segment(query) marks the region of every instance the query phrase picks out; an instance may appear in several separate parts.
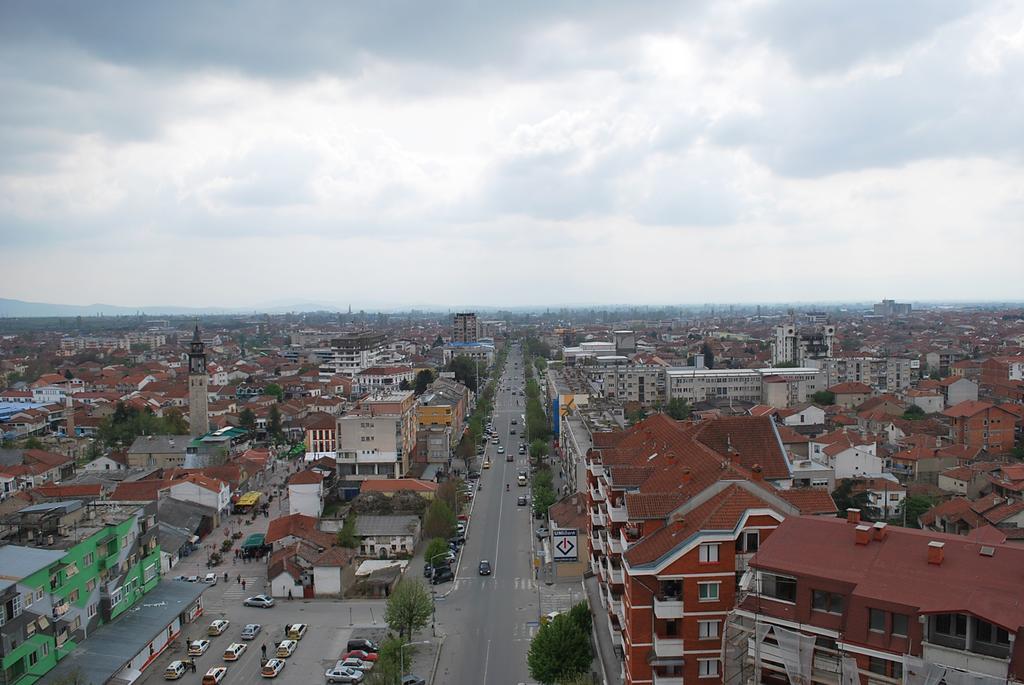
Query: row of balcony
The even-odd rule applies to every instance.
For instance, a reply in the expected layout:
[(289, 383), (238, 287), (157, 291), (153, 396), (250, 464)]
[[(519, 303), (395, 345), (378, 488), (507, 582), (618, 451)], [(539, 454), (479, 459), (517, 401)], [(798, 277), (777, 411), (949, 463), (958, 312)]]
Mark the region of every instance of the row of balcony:
[(656, 671), (653, 675), (653, 685), (684, 685), (684, 677), (679, 675), (673, 676), (667, 676), (659, 675)]

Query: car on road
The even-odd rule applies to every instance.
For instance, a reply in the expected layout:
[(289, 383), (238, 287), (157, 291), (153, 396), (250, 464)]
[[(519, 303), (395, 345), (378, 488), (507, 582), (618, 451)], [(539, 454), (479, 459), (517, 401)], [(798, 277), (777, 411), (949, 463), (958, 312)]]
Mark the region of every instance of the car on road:
[(426, 685), (426, 682), (423, 678), (410, 674), (403, 677), (401, 681), (401, 685)]
[(246, 640), (253, 640), (261, 632), (262, 628), (261, 624), (248, 624), (244, 626), (241, 635), (241, 639)]
[(261, 668), (261, 676), (265, 678), (275, 678), (285, 667), (286, 663), (283, 659), (275, 658), (270, 658)]
[(485, 560), (480, 560), (478, 568), (479, 575), (491, 575), (492, 569), (489, 561)]
[(365, 661), (355, 657), (349, 657), (340, 661), (336, 665), (336, 667), (349, 668), (363, 672), (367, 672), (373, 669), (374, 663), (375, 662)]
[(490, 469), (491, 467), (491, 463), (488, 459), (487, 461), (484, 461), (482, 466), (483, 466), (484, 469)]
[(495, 445), (501, 444), (500, 443), (500, 441), (498, 437), (494, 437), (492, 440), (492, 444)]
[(517, 505), (520, 506), (526, 506), (528, 502), (527, 498), (525, 495), (521, 495), (517, 497)]
[(207, 630), (207, 635), (212, 636), (218, 636), (224, 633), (230, 625), (230, 621), (225, 619), (217, 619), (211, 623)]
[(375, 662), (379, 659), (377, 653), (373, 652), (369, 652), (364, 650), (356, 649), (357, 650), (352, 650), (342, 655), (341, 660), (349, 658), (357, 658), (366, 661)]
[(203, 577), (203, 582), (212, 585), (216, 585), (218, 581), (218, 574), (214, 573), (208, 573)]
[(205, 673), (201, 681), (201, 685), (218, 685), (224, 678), (227, 672), (227, 668), (223, 666), (211, 668)]
[(181, 678), (186, 672), (186, 667), (184, 662), (180, 660), (175, 660), (170, 663), (165, 670), (164, 675), (164, 680), (176, 680)]
[(517, 482), (518, 486), (526, 486), (527, 484), (527, 477), (524, 475), (519, 475), (517, 478)]
[(510, 453), (508, 453), (506, 457), (506, 461), (509, 462), (513, 462), (514, 460), (514, 458), (512, 454)]
[(355, 650), (360, 650), (368, 652), (377, 653), (379, 652), (379, 647), (378, 643), (372, 640), (363, 638), (352, 638), (347, 643), (346, 650), (350, 651)]
[(189, 645), (187, 652), (189, 656), (202, 656), (207, 650), (211, 644), (209, 640), (203, 639), (193, 640)]
[(257, 595), (248, 598), (244, 601), (244, 605), (259, 608), (269, 608), (274, 606), (274, 600), (272, 597), (265, 595)]
[(285, 639), (277, 645), (275, 653), (278, 658), (287, 658), (293, 654), (298, 645), (297, 640)]
[(541, 624), (545, 625), (550, 623), (563, 612), (557, 611), (558, 610), (549, 612), (541, 617)]
[(505, 449), (504, 446), (499, 446), (497, 449), (497, 453), (499, 454), (503, 454), (505, 453)]
[(517, 421), (516, 419), (512, 419), (511, 421), (511, 425), (517, 425)]
[(465, 530), (464, 526), (460, 531), (457, 525), (457, 534), (449, 539), (449, 543), (453, 543), (457, 545), (461, 545), (465, 544), (466, 540), (465, 534)]
[(542, 539), (547, 537), (549, 532), (546, 526), (541, 526), (536, 529), (535, 534), (538, 539)]
[(434, 585), (454, 580), (455, 576), (450, 567), (440, 567), (434, 571), (431, 581)]
[(181, 575), (173, 577), (173, 580), (188, 582), (199, 582), (200, 579), (198, 575), (192, 575), (188, 576)]
[(481, 474), (479, 472), (475, 471), (470, 471), (467, 475), (467, 479), (470, 480), (477, 480), (479, 479)]
[(325, 672), (325, 677), (328, 683), (343, 683), (347, 684), (354, 683), (360, 683), (364, 677), (362, 672), (351, 668), (335, 666)]
[(308, 630), (307, 624), (293, 624), (288, 627), (287, 634), (287, 638), (294, 640), (301, 640)]
[(246, 651), (247, 645), (243, 643), (231, 643), (224, 652), (223, 657), (224, 661), (235, 661), (239, 659), (242, 654)]

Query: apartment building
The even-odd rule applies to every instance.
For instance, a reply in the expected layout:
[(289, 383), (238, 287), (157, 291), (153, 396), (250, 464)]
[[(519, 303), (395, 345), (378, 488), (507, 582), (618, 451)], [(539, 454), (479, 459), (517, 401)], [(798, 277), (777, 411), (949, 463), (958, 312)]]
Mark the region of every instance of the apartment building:
[(337, 418), (327, 414), (319, 414), (306, 424), (305, 431), (305, 461), (314, 461), (322, 457), (335, 458), (337, 447)]
[(678, 367), (665, 369), (667, 399), (680, 398), (691, 404), (718, 399), (749, 402), (782, 408), (807, 402), (814, 393), (824, 389), (824, 374), (820, 369), (812, 368), (717, 369), (710, 369), (694, 367)]
[(1013, 448), (1017, 419), (1016, 415), (1000, 406), (980, 401), (965, 401), (946, 410), (942, 414), (951, 420), (951, 433), (950, 437), (954, 444), (983, 449), (994, 455), (1009, 453)]
[(397, 391), (371, 396), (361, 401), (358, 406), (347, 414), (337, 418), (336, 429), (336, 459), (339, 477), (343, 480), (360, 480), (370, 478), (399, 478), (407, 474), (416, 440), (416, 423), (415, 400), (413, 391)]
[(1014, 401), (1024, 401), (1024, 356), (997, 356), (984, 360), (981, 364), (981, 383), (994, 397)]
[(694, 424), (677, 422), (659, 413), (622, 432), (592, 434), (593, 444), (586, 457), (587, 482), (589, 566), (597, 578), (597, 589), (604, 614), (596, 617), (598, 629), (608, 631), (621, 657), (624, 681), (631, 684), (681, 685), (690, 681), (712, 683), (721, 682), (721, 637), (725, 618), (734, 605), (737, 578), (752, 554), (784, 517), (805, 513), (834, 513), (835, 508), (826, 490), (790, 489), (791, 467), (770, 417), (734, 417)]
[(800, 327), (791, 323), (774, 327), (774, 336), (771, 343), (772, 361), (773, 365), (786, 364), (794, 364), (801, 367), (812, 366), (811, 361), (829, 358), (833, 356), (836, 326), (824, 323)]
[(911, 360), (907, 358), (858, 356), (830, 358), (817, 362), (826, 373), (828, 386), (850, 382), (864, 383), (872, 387), (875, 391), (895, 393), (902, 391), (910, 386), (914, 376)]
[(439, 378), (432, 383), (418, 399), (416, 407), (417, 439), (417, 451), (418, 459), (431, 463), (446, 463), (465, 430), (465, 423), (469, 410), (470, 392), (467, 387), (451, 379)]
[[(649, 407), (666, 402), (666, 366), (624, 363), (611, 363), (602, 365), (589, 374), (599, 388), (603, 397), (612, 398), (624, 403), (628, 402), (637, 403), (645, 407)], [(625, 362), (627, 357), (614, 357), (613, 359)]]
[(0, 613), (0, 682), (4, 685), (32, 685), (84, 642), (98, 626), (108, 623), (130, 609), (147, 593), (154, 589), (160, 581), (160, 556), (155, 519), (156, 503), (137, 508), (105, 508), (73, 499), (33, 505), (8, 516), (5, 522), (10, 528), (9, 543), (0, 547)]
[(1024, 563), (1024, 549), (1011, 545), (987, 543), (936, 532), (861, 523), (858, 510), (851, 510), (847, 520), (834, 518), (788, 517), (773, 531), (750, 561), (750, 574), (742, 580), (738, 605), (727, 623), (724, 656), (725, 683), (770, 682), (801, 682), (809, 685), (933, 683), (987, 685), (1023, 682), (1024, 671), (1024, 587), (1019, 580)]
[(387, 356), (386, 335), (365, 330), (364, 332), (349, 333), (331, 339), (329, 350), (319, 351), (319, 375), (322, 382), (337, 374), (353, 377), (369, 368), (382, 364)]
[(463, 343), (472, 342), (476, 342), (480, 337), (480, 327), (476, 313), (457, 313), (453, 315), (452, 336), (450, 341)]

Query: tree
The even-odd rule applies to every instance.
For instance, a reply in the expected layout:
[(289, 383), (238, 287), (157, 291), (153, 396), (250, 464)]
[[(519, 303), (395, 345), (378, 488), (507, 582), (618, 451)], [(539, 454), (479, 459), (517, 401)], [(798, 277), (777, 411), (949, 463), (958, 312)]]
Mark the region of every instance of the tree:
[(434, 379), (434, 375), (432, 371), (428, 369), (423, 369), (418, 372), (415, 378), (414, 392), (418, 396), (423, 394)]
[(686, 420), (690, 415), (691, 409), (687, 401), (682, 398), (673, 398), (669, 400), (666, 410), (666, 413), (672, 418), (676, 420)]
[(439, 334), (435, 339), (433, 343), (432, 347), (440, 347), (444, 345), (444, 341), (443, 337)]
[(64, 373), (64, 377), (69, 380), (73, 379), (75, 377), (74, 376), (70, 369), (66, 369)]
[(402, 379), (399, 385), (399, 389), (403, 391), (407, 391), (412, 389), (411, 385), (407, 379)]
[(925, 418), (925, 413), (922, 407), (912, 403), (904, 412), (902, 416), (903, 419), (913, 421)]
[(835, 395), (832, 391), (824, 390), (815, 393), (811, 395), (812, 402), (818, 405), (830, 406), (835, 404)]
[(445, 555), (449, 550), (448, 544), (444, 538), (436, 537), (430, 540), (424, 554), (424, 558), (427, 563), (437, 567), (442, 566), (446, 564)]
[(251, 408), (246, 407), (239, 413), (239, 426), (245, 429), (251, 433), (255, 432), (256, 424), (256, 418), (255, 414)]
[(278, 402), (282, 401), (284, 395), (283, 390), (279, 384), (275, 383), (270, 383), (265, 386), (264, 391), (264, 395), (272, 396), (276, 398)]
[(547, 456), (549, 452), (549, 447), (546, 441), (540, 439), (536, 439), (531, 442), (529, 447), (530, 455), (534, 460), (539, 460)]
[(272, 405), (268, 414), (267, 427), (268, 433), (275, 441), (279, 441), (283, 435), (282, 426), (282, 420), (280, 411), (276, 405)]
[(350, 512), (346, 518), (344, 523), (337, 535), (337, 541), (340, 546), (351, 549), (359, 548), (359, 540), (355, 535), (357, 516), (356, 512)]
[(564, 680), (585, 672), (589, 669), (592, 659), (590, 639), (570, 617), (564, 614), (557, 616), (547, 624), (542, 626), (531, 642), (528, 654), (528, 666), (531, 677), (545, 684), (556, 684)]
[(932, 499), (923, 495), (916, 495), (905, 498), (902, 509), (901, 517), (907, 527), (917, 528), (921, 527), (918, 518), (931, 509), (934, 503)]
[(403, 674), (400, 673), (403, 656), (407, 669), (415, 650), (415, 646), (407, 647), (402, 651), (403, 640), (391, 637), (381, 642), (379, 651), (373, 669), (365, 674), (363, 685), (395, 685)]
[(444, 482), (439, 485), (435, 493), (435, 499), (440, 499), (446, 503), (453, 512), (459, 512), (459, 486), (462, 481), (453, 479)]
[(568, 613), (569, 618), (587, 635), (591, 634), (592, 621), (592, 617), (589, 606), (586, 601), (581, 601), (573, 606)]
[(185, 435), (189, 433), (189, 427), (180, 408), (176, 407), (171, 407), (166, 410), (163, 417), (164, 429), (168, 434), (177, 435)]
[(448, 370), (453, 372), (457, 381), (465, 385), (475, 393), (477, 389), (476, 362), (464, 355), (459, 355), (452, 358), (448, 365)]
[(433, 606), (430, 594), (421, 581), (407, 578), (400, 581), (387, 600), (385, 612), (385, 619), (389, 627), (396, 632), (406, 641), (411, 640), (414, 632), (426, 626), (431, 616)]
[(449, 538), (454, 534), (456, 525), (456, 516), (446, 502), (436, 497), (428, 508), (424, 520), (424, 524), (423, 528), (424, 534), (430, 537), (441, 537), (445, 539)]
[(1018, 460), (1024, 460), (1024, 446), (1019, 446), (1013, 448), (1010, 453), (1012, 457)]
[(43, 449), (44, 447), (43, 443), (35, 436), (29, 436), (23, 444), (23, 449)]
[(862, 513), (862, 517), (865, 521), (870, 520), (867, 511), (869, 500), (868, 492), (864, 491), (854, 494), (852, 492), (853, 481), (849, 479), (843, 479), (832, 494), (833, 501), (835, 502), (837, 509), (837, 516), (841, 518), (846, 518), (848, 508), (855, 508), (860, 509)]

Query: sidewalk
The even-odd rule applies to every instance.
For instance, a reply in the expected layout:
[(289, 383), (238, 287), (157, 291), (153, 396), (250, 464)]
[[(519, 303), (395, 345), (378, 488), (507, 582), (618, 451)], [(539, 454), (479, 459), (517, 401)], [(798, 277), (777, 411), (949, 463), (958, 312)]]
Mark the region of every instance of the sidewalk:
[(615, 653), (613, 638), (609, 631), (609, 624), (606, 617), (606, 610), (601, 600), (598, 581), (596, 577), (584, 578), (584, 585), (591, 609), (593, 620), (593, 631), (596, 642), (596, 658), (599, 663), (605, 685), (621, 685), (623, 681), (622, 676), (622, 663)]

